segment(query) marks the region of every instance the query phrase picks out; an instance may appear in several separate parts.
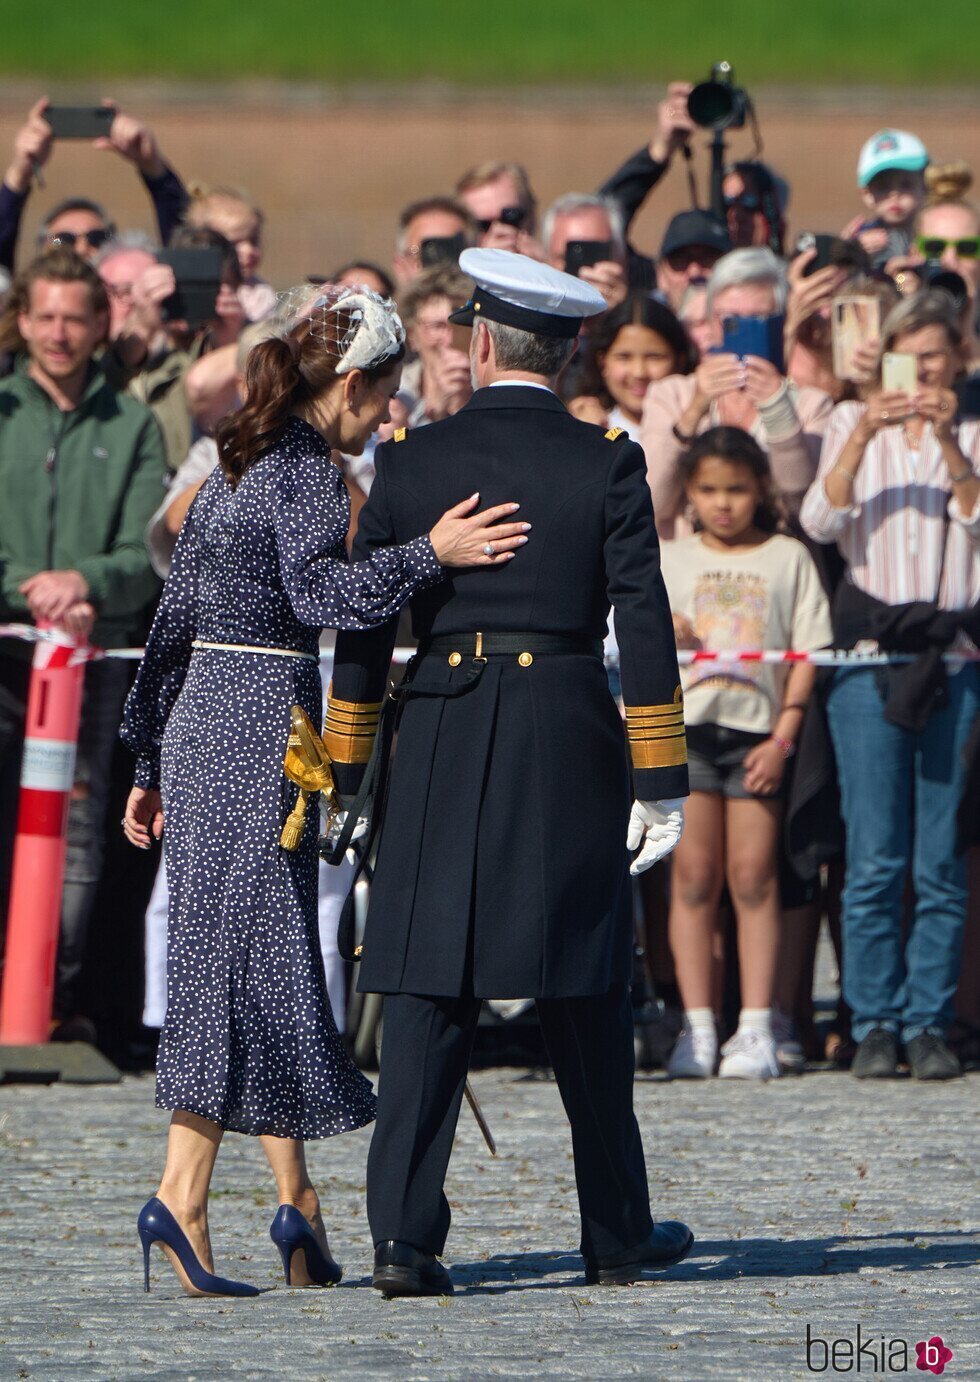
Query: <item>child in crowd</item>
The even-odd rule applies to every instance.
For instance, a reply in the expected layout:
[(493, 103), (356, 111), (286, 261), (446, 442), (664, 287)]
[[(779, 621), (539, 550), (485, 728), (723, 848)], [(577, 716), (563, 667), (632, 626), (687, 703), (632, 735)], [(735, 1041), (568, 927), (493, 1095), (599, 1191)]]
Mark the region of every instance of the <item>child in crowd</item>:
[(845, 238), (857, 239), (871, 257), (874, 268), (882, 268), (891, 258), (908, 254), (912, 246), (916, 216), (926, 197), (924, 174), (929, 158), (925, 145), (915, 135), (901, 130), (885, 129), (872, 136), (862, 147), (858, 161), (857, 176), (864, 203), (870, 214), (852, 221), (843, 232)]
[(189, 188), (191, 199), (185, 219), (189, 226), (205, 226), (218, 232), (234, 245), (239, 262), (242, 278), (239, 296), (249, 322), (256, 322), (272, 315), (276, 307), (276, 294), (271, 285), (258, 275), (262, 254), (263, 212), (242, 193), (228, 188), (209, 189), (199, 184), (192, 184)]
[[(718, 1053), (712, 998), (712, 945), (719, 899), (727, 881), (736, 917), (742, 994), (739, 1029), (721, 1051), (720, 1077), (767, 1078), (780, 1075), (771, 1025), (771, 1006), (780, 924), (777, 847), (782, 811), (780, 799), (786, 760), (795, 750), (816, 670), (808, 665), (717, 664), (705, 660), (682, 671), (691, 786), (684, 835), (673, 856), (669, 932), (686, 1023), (668, 1065), (669, 1076), (703, 1078), (714, 1074)], [(764, 451), (750, 435), (737, 427), (713, 427), (697, 439), (680, 462), (697, 529), (691, 536), (664, 544), (662, 560), (679, 648), (712, 650), (815, 649), (832, 643), (829, 608), (814, 563), (802, 543), (779, 533), (769, 465)]]
[(649, 293), (636, 293), (604, 316), (590, 339), (588, 357), (582, 372), (578, 395), (569, 406), (574, 416), (609, 427), (620, 427), (637, 437), (647, 390), (650, 383), (674, 375), (691, 373), (697, 361), (697, 352), (681, 323), (671, 309)]

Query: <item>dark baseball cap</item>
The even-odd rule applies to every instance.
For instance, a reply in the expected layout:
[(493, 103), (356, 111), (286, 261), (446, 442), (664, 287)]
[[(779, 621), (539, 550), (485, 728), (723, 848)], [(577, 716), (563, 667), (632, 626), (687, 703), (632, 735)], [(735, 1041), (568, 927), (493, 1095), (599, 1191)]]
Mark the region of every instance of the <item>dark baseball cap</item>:
[(666, 229), (660, 251), (661, 258), (681, 249), (697, 246), (716, 250), (722, 255), (734, 249), (725, 223), (711, 212), (699, 209), (679, 213), (672, 218)]

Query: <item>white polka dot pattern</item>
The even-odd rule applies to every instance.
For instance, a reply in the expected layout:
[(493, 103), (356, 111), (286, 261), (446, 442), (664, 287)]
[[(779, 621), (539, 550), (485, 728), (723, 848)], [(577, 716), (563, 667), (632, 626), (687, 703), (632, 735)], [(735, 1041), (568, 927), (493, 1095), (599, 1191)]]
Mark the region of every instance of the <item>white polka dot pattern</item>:
[(194, 1112), (236, 1132), (320, 1139), (362, 1125), (374, 1118), (374, 1094), (342, 1046), (329, 1006), (318, 939), (316, 830), (309, 828), (299, 851), (289, 855), (278, 846), (280, 828), (297, 795), (281, 772), (291, 704), (301, 704), (316, 722), (322, 701), (316, 663), (252, 653), (191, 649), (192, 639), (316, 651), (321, 626), (358, 629), (384, 622), (415, 592), (443, 575), (427, 538), (376, 552), (369, 561), (349, 564), (345, 548), (350, 506), (345, 486), (319, 433), (294, 418), (280, 444), (248, 470), (234, 492), (217, 470), (204, 485), (184, 524), (141, 668), (124, 713), (122, 737), (138, 753), (137, 784), (162, 787), (170, 903), (168, 934), (168, 1007), (158, 1055), (156, 1104)]

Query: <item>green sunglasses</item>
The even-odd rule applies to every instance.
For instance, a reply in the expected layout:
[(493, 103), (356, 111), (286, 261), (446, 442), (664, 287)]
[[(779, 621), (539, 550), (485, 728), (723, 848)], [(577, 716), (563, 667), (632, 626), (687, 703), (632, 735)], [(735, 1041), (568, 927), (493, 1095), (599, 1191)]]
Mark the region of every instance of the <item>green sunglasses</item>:
[(947, 248), (952, 248), (958, 257), (965, 259), (975, 259), (980, 257), (980, 236), (969, 237), (955, 240), (936, 237), (919, 236), (916, 243), (919, 251), (928, 259), (939, 259)]

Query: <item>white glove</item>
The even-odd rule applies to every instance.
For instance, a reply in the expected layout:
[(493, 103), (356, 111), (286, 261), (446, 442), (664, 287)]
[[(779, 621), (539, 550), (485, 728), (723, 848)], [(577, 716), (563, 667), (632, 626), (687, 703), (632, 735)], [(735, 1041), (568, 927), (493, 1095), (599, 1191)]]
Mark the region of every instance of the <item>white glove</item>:
[(638, 875), (669, 854), (678, 844), (684, 829), (684, 814), (683, 799), (669, 799), (660, 801), (634, 801), (631, 812), (627, 838), (627, 848), (630, 852), (640, 849), (630, 868), (631, 875)]

